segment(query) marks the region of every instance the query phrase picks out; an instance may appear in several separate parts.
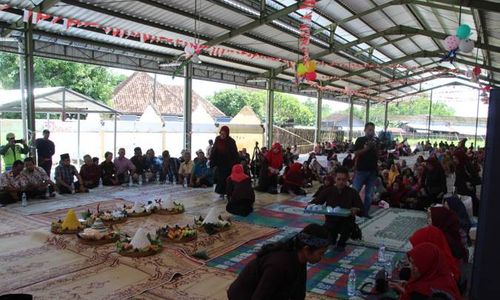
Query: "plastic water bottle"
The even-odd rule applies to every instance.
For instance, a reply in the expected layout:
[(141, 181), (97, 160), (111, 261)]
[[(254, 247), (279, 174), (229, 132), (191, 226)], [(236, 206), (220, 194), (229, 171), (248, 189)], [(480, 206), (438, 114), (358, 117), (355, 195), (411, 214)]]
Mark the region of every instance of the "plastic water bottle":
[(353, 269), (351, 269), (349, 273), (347, 289), (348, 296), (351, 297), (356, 295), (356, 277), (355, 270)]
[(141, 176), (140, 174), (139, 179), (139, 185), (142, 186), (143, 184), (142, 174)]
[(184, 177), (183, 183), (183, 187), (187, 188), (188, 187), (187, 178), (188, 177)]
[(156, 172), (156, 183), (159, 184), (160, 184), (160, 176), (159, 172)]
[(99, 188), (102, 188), (103, 186), (103, 182), (101, 177), (99, 180)]
[(384, 268), (387, 274), (387, 278), (392, 278), (393, 269), (392, 264), (392, 262), (389, 258), (385, 264), (385, 267)]
[(386, 261), (385, 252), (386, 248), (385, 250), (385, 245), (383, 244), (379, 247), (378, 254), (378, 262), (384, 263)]
[(49, 186), (47, 186), (45, 195), (47, 199), (48, 198), (50, 197), (50, 191)]
[(73, 181), (71, 184), (71, 193), (74, 194), (75, 194), (76, 190), (75, 192), (75, 185)]
[(25, 192), (23, 192), (22, 195), (21, 200), (22, 198), (22, 204), (21, 202), (22, 207), (26, 207), (28, 205), (27, 200), (27, 196)]
[(132, 176), (129, 176), (129, 182), (128, 186), (131, 187), (133, 186), (133, 180)]

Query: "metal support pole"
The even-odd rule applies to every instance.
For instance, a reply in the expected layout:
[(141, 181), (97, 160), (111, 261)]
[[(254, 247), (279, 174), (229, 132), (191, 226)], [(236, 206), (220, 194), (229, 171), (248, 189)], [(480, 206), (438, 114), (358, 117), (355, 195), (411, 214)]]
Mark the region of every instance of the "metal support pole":
[(322, 91), (318, 90), (317, 93), (317, 101), (316, 120), (315, 143), (317, 143), (321, 142), (321, 132), (322, 112)]
[(63, 89), (62, 100), (62, 113), (61, 120), (64, 122), (66, 118), (65, 104), (66, 98), (66, 94), (65, 89)]
[(117, 115), (115, 112), (114, 117), (114, 145), (113, 143), (114, 147), (113, 155), (116, 157), (117, 155)]
[(25, 79), (27, 110), (27, 117), (28, 139), (31, 141), (27, 141), (30, 146), (30, 156), (36, 160), (35, 138), (35, 112), (34, 89), (34, 55), (33, 57), (34, 46), (32, 28), (32, 24), (29, 22), (25, 24), (25, 31), (24, 35), (25, 41), (24, 45), (25, 73), (26, 71)]
[(273, 139), (273, 134), (274, 112), (274, 98), (273, 83), (273, 79), (269, 79), (268, 82), (267, 104), (266, 115), (266, 142), (268, 149), (270, 149), (272, 145)]
[(77, 116), (77, 164), (79, 168), (80, 166), (80, 137), (81, 133), (80, 120), (80, 113), (78, 113)]
[(365, 123), (368, 123), (370, 119), (370, 100), (368, 99), (366, 103), (365, 116)]
[[(19, 59), (19, 80), (20, 84), (21, 100), (21, 117), (22, 121), (23, 139), (27, 140), (28, 139), (27, 128), (27, 111), (26, 107), (25, 88), (25, 78), (24, 59)], [(19, 53), (23, 53), (24, 51), (23, 46), (21, 41), (19, 39), (18, 46)]]
[(474, 147), (476, 150), (478, 149), (477, 144), (477, 136), (478, 128), (479, 116), (480, 98), (480, 90), (478, 90), (477, 104), (476, 113), (476, 121), (475, 128), (474, 143)]
[(384, 132), (386, 132), (388, 127), (388, 105), (389, 103), (386, 99), (385, 104), (384, 121)]
[(432, 110), (433, 100), (433, 90), (431, 90), (430, 93), (430, 99), (429, 110), (428, 121), (428, 125), (427, 129), (428, 131), (427, 140), (430, 141), (431, 125)]
[(188, 63), (185, 67), (184, 95), (184, 130), (183, 135), (184, 139), (183, 144), (185, 150), (191, 151), (192, 126), (192, 76), (193, 70), (192, 63)]
[(349, 133), (348, 138), (349, 136), (349, 141), (352, 141), (353, 139), (353, 123), (354, 105), (353, 98), (351, 95), (349, 98), (350, 109), (349, 107)]

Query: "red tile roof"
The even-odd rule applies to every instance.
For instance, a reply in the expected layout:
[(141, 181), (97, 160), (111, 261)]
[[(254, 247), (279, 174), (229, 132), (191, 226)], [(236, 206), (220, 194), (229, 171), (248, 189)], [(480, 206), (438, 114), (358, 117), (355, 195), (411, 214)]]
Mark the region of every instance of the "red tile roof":
[[(155, 110), (163, 115), (168, 115), (183, 116), (183, 108), (184, 86), (165, 85), (157, 82), (156, 87), (156, 103), (153, 102), (154, 79), (146, 73), (136, 72), (115, 88), (112, 99), (114, 104), (113, 108), (126, 114), (130, 114), (141, 115), (150, 103)], [(225, 114), (207, 100), (203, 98), (193, 91), (192, 98), (192, 104), (193, 112), (200, 104), (214, 118), (216, 117), (225, 116)]]

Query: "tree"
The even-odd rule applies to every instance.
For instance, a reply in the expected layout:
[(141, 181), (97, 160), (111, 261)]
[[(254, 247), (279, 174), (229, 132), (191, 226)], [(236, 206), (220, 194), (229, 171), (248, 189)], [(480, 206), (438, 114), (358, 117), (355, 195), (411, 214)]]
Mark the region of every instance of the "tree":
[[(391, 125), (398, 125), (390, 122), (392, 116), (409, 115), (415, 116), (422, 115), (427, 116), (429, 112), (429, 107), (430, 101), (426, 94), (425, 96), (420, 97), (413, 100), (405, 101), (394, 103), (389, 103), (388, 108), (388, 120)], [(385, 110), (385, 104), (378, 104), (370, 106), (370, 121), (374, 122), (378, 126), (383, 126)], [(432, 115), (437, 116), (453, 116), (455, 112), (453, 108), (444, 103), (438, 102), (432, 103)], [(363, 120), (365, 119), (365, 114), (363, 109), (354, 108), (354, 117)], [(342, 112), (348, 114), (349, 110), (348, 109)]]
[[(250, 105), (261, 119), (265, 118), (265, 108), (267, 97), (267, 91), (250, 91), (242, 89), (227, 89), (216, 93), (207, 99), (227, 115), (234, 116), (246, 105)], [(282, 93), (274, 93), (274, 122), (277, 124), (284, 124), (293, 118), (294, 124), (303, 125), (313, 125), (314, 121), (315, 112), (306, 105), (303, 104), (294, 96)]]
[[(102, 102), (109, 103), (114, 89), (120, 82), (127, 78), (123, 75), (117, 76), (110, 73), (106, 68), (99, 66), (35, 57), (34, 64), (34, 71), (35, 87), (50, 87), (61, 86), (69, 88)], [(19, 71), (18, 64), (19, 56), (14, 54), (2, 53), (0, 56), (0, 83), (2, 88), (9, 89), (15, 89), (19, 88)]]
[(227, 89), (217, 92), (212, 96), (208, 96), (208, 100), (228, 116), (235, 116), (244, 106), (249, 105), (257, 114), (261, 118), (263, 118), (264, 114), (265, 98), (263, 102), (260, 97), (256, 97), (253, 93), (247, 90), (241, 89)]

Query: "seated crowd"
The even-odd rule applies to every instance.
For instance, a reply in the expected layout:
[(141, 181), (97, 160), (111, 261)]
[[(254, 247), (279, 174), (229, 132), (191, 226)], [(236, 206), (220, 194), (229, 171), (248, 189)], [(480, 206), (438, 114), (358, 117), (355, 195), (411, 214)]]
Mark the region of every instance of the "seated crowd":
[(48, 172), (35, 164), (33, 158), (28, 157), (23, 160), (14, 160), (11, 168), (0, 176), (0, 204), (4, 205), (10, 203), (20, 201), (24, 192), (28, 199), (54, 197), (56, 191), (60, 194), (68, 194), (86, 192), (99, 186), (111, 186), (123, 184), (138, 184), (158, 182), (179, 183), (192, 187), (210, 187), (214, 184), (212, 172), (208, 165), (208, 160), (202, 149), (196, 152), (197, 157), (192, 161), (190, 152), (184, 150), (180, 158), (170, 157), (169, 152), (165, 150), (160, 157), (155, 156), (154, 149), (149, 149), (144, 156), (140, 147), (135, 147), (134, 156), (129, 159), (125, 156), (125, 148), (119, 148), (118, 157), (113, 160), (113, 154), (109, 152), (104, 153), (104, 160), (99, 164), (98, 159), (89, 155), (83, 157), (84, 162), (81, 166), (79, 171), (71, 162), (69, 154), (60, 154), (60, 161), (55, 170), (54, 176), (55, 180), (51, 181)]

